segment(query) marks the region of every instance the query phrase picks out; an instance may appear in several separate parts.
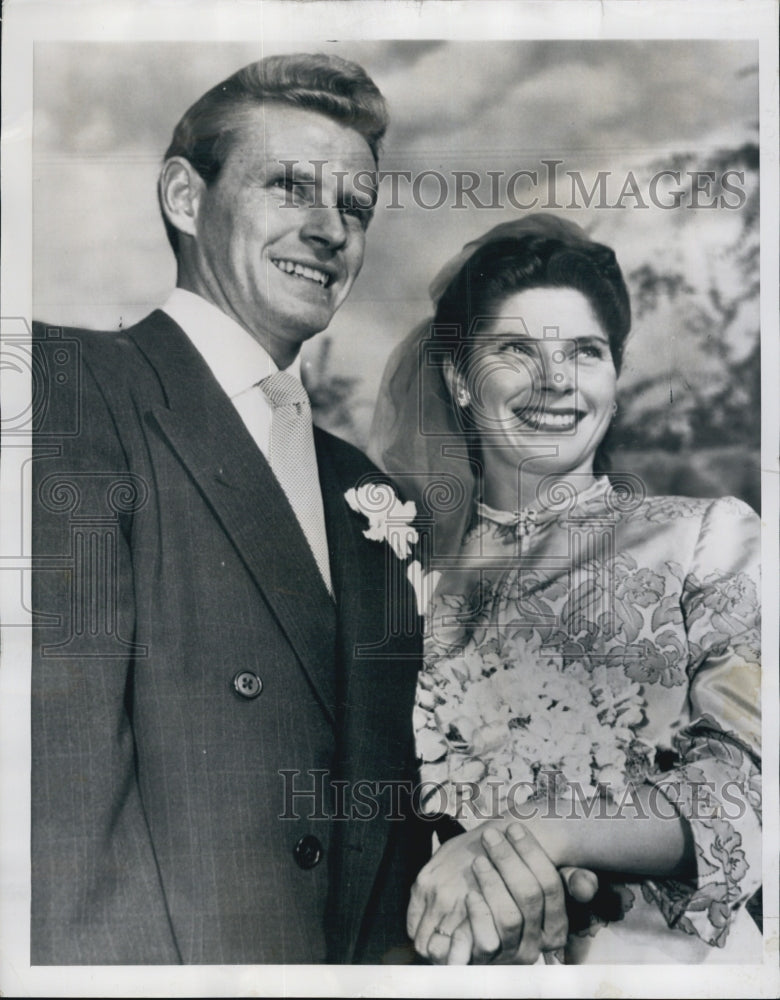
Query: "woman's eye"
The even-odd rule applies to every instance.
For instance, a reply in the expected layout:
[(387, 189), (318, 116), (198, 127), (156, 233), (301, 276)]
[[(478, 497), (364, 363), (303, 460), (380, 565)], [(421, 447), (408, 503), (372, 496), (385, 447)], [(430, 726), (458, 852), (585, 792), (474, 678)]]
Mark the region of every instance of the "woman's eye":
[(577, 349), (577, 353), (586, 357), (597, 359), (602, 359), (604, 356), (604, 348), (597, 344), (582, 344)]
[(536, 354), (536, 350), (534, 346), (526, 341), (517, 341), (504, 344), (501, 349), (504, 352), (512, 353), (524, 356), (531, 356)]

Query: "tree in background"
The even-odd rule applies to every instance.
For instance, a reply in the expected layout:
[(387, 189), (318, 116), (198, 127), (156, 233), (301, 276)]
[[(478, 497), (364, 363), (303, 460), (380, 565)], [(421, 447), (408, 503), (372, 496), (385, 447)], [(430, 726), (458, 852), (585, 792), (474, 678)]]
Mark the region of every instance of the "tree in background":
[[(707, 248), (708, 273), (699, 279), (649, 261), (628, 273), (636, 324), (647, 322), (664, 307), (670, 307), (680, 340), (705, 358), (699, 378), (685, 377), (672, 370), (635, 380), (622, 398), (611, 439), (625, 471), (636, 464), (652, 492), (676, 492), (697, 495), (720, 495), (727, 489), (758, 508), (760, 494), (761, 373), (758, 316), (759, 276), (759, 237), (758, 146), (748, 142), (736, 149), (725, 149), (707, 159), (707, 169), (717, 176), (710, 197), (722, 195), (717, 179), (727, 170), (742, 170), (746, 177), (746, 200), (737, 213), (738, 233), (734, 242)], [(677, 156), (673, 168), (682, 172), (704, 169), (695, 154)]]
[[(614, 469), (641, 476), (649, 492), (704, 496), (734, 494), (758, 509), (760, 501), (760, 347), (758, 316), (759, 272), (759, 238), (758, 145), (750, 142), (712, 154), (683, 153), (646, 165), (648, 177), (662, 170), (675, 170), (688, 179), (691, 172), (707, 170), (715, 179), (704, 200), (713, 201), (723, 195), (732, 205), (735, 197), (719, 185), (725, 171), (744, 173), (745, 202), (736, 211), (720, 210), (712, 215), (711, 244), (693, 243), (692, 217), (705, 218), (706, 208), (668, 212), (663, 244), (648, 243), (643, 262), (627, 273), (637, 336), (650, 337), (662, 330), (667, 344), (674, 343), (679, 355), (660, 358), (665, 367), (649, 375), (625, 372), (619, 397), (619, 410), (610, 433)], [(333, 358), (331, 336), (320, 337), (303, 374), (317, 423), (365, 449), (373, 406), (363, 393), (360, 372), (343, 373)], [(689, 190), (682, 204), (689, 204), (692, 196)]]

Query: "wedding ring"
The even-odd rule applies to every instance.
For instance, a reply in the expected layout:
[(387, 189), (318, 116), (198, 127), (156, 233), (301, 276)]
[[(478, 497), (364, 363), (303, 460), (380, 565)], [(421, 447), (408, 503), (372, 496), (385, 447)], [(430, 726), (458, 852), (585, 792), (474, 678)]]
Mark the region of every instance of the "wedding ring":
[(449, 938), (452, 937), (452, 933), (444, 930), (440, 926), (435, 929), (434, 934), (438, 934)]

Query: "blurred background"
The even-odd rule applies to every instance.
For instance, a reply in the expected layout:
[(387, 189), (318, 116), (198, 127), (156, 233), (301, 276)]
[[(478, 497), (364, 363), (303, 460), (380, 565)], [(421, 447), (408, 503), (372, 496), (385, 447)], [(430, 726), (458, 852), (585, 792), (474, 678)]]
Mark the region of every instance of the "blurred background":
[[(437, 171), (447, 179), (446, 199), (434, 209), (442, 188), (430, 177), (413, 198), (410, 185), (400, 181), (397, 208), (390, 208), (390, 186), (380, 188), (380, 207), (369, 230), (365, 265), (352, 294), (329, 328), (306, 346), (304, 372), (319, 423), (365, 449), (383, 367), (392, 348), (432, 310), (427, 287), (444, 263), (472, 238), (523, 213), (510, 204), (500, 181), (497, 200), (491, 193), (488, 170), (506, 178), (520, 170), (538, 174), (515, 185), (516, 199), (570, 218), (615, 249), (632, 293), (634, 324), (620, 385), (614, 468), (642, 476), (650, 492), (713, 496), (732, 493), (758, 509), (760, 495), (758, 94), (757, 45), (742, 41), (330, 42), (305, 46), (361, 62), (388, 99), (392, 118), (380, 167), (390, 171)], [(158, 213), (155, 186), (162, 155), (177, 119), (205, 90), (254, 58), (301, 48), (294, 40), (269, 43), (38, 43), (34, 54), (34, 316), (44, 321), (104, 329), (127, 327), (164, 301), (175, 281), (175, 268)], [(457, 195), (453, 171), (475, 170), (486, 181), (475, 190), (480, 205)], [(652, 180), (663, 170), (680, 171), (681, 184), (664, 176), (651, 196)], [(559, 160), (553, 199), (545, 160)], [(697, 192), (691, 172), (709, 172)]]

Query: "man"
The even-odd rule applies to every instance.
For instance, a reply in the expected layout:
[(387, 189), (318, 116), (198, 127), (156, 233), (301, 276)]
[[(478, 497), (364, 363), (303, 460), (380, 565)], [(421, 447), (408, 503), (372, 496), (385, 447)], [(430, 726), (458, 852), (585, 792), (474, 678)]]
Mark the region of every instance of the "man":
[[(159, 203), (177, 262), (177, 287), (164, 306), (121, 335), (38, 327), (33, 539), (35, 553), (32, 700), (32, 964), (396, 962), (409, 955), (405, 919), (412, 881), (428, 854), (430, 838), (399, 794), (413, 782), (412, 704), (421, 651), (418, 618), (402, 555), (364, 535), (368, 522), (345, 495), (380, 474), (358, 450), (312, 427), (308, 401), (299, 379), (299, 347), (328, 324), (359, 273), (376, 190), (372, 178), (388, 117), (381, 94), (359, 66), (324, 56), (285, 56), (250, 65), (204, 95), (178, 123), (160, 174)], [(529, 835), (524, 846), (482, 845), (493, 866), (466, 914), (463, 891), (428, 876), (409, 909), (408, 929), (423, 956), (446, 961), (452, 937), (457, 960), (518, 960), (560, 937), (565, 921), (561, 881)], [(469, 862), (479, 848), (464, 835), (461, 848)]]
[(409, 620), (413, 594), (392, 567), (391, 546), (364, 538), (367, 520), (347, 506), (345, 492), (376, 472), (360, 452), (320, 430), (312, 430), (298, 379), (300, 345), (328, 324), (360, 272), (371, 205), (365, 194), (387, 120), (383, 98), (361, 68), (336, 58), (288, 55), (251, 64), (203, 96), (178, 123), (161, 172), (158, 198), (177, 261), (177, 287), (164, 307), (120, 335), (42, 327), (38, 347), (44, 403), (37, 412), (33, 524), (35, 552), (32, 735), (32, 964), (336, 962), (388, 960), (403, 941), (408, 890), (426, 850), (386, 796), (359, 809), (335, 801), (339, 788), (375, 791), (413, 777), (411, 715), (420, 651), (419, 629), (394, 625)]

